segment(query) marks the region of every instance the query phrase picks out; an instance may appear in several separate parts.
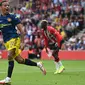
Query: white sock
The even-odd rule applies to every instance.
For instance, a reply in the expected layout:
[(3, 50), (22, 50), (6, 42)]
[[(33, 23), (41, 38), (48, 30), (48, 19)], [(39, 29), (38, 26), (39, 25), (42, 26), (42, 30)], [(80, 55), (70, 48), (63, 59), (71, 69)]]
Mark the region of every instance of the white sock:
[(10, 77), (6, 77), (6, 80), (11, 80), (11, 78)]
[(39, 64), (41, 63), (37, 62), (37, 66), (39, 66)]
[(37, 66), (40, 67), (42, 66), (40, 62), (37, 62)]
[(60, 61), (58, 62), (57, 62), (59, 66), (62, 66), (62, 62)]
[(59, 64), (56, 62), (55, 61), (56, 70), (60, 69), (59, 68)]

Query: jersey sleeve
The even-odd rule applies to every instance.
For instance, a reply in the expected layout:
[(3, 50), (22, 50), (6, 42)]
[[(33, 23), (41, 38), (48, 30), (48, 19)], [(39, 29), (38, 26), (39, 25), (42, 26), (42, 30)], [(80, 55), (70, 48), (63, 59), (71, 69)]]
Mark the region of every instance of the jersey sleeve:
[(15, 26), (20, 23), (21, 23), (20, 19), (15, 15), (12, 15), (12, 22), (14, 26)]
[(41, 30), (41, 34), (43, 35), (44, 39), (44, 44), (46, 48), (48, 45), (48, 40), (46, 36), (45, 35), (43, 30)]

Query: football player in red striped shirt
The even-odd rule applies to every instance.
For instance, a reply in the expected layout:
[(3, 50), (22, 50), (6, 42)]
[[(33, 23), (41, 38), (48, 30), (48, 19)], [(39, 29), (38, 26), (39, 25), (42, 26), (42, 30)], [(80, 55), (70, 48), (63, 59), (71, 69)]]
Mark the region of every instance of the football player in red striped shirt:
[(59, 54), (58, 56), (59, 52), (59, 49), (61, 49), (61, 47), (64, 41), (62, 36), (56, 29), (51, 26), (48, 26), (48, 22), (46, 20), (42, 20), (40, 24), (41, 31), (43, 36), (45, 40), (45, 46), (47, 54), (50, 52), (46, 49), (49, 48), (51, 51), (52, 49), (52, 55), (54, 58), (55, 63), (56, 67), (56, 71), (53, 73), (55, 74), (63, 72), (63, 71), (65, 68), (62, 64), (62, 63), (59, 58)]

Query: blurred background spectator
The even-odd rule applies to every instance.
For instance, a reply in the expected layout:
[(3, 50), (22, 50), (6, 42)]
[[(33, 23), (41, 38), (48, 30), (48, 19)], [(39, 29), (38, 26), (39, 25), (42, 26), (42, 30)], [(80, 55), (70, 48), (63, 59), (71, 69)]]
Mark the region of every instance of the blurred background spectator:
[[(24, 26), (24, 30), (26, 31), (26, 35), (24, 39), (25, 39), (24, 41), (26, 44), (26, 49), (28, 50), (30, 47), (31, 45), (32, 49), (36, 49), (35, 52), (36, 53), (40, 56), (41, 55), (40, 53), (44, 46), (44, 42), (43, 38), (41, 34), (39, 34), (40, 30), (38, 26), (39, 22), (43, 19), (46, 19), (49, 23), (49, 25), (52, 25), (57, 30), (61, 33), (65, 40), (65, 45), (63, 50), (85, 50), (85, 26), (84, 28), (85, 20), (84, 22), (85, 16), (85, 0), (10, 0), (11, 5), (10, 10), (13, 14), (14, 12), (18, 18), (20, 18), (21, 21)], [(1, 32), (0, 35), (0, 49), (5, 49), (4, 47)]]

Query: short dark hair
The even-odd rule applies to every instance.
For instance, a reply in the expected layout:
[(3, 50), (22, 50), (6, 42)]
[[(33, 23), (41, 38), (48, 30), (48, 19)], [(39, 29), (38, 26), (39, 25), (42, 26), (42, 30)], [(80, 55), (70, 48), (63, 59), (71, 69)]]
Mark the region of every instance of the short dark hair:
[(7, 2), (7, 0), (3, 0), (0, 2), (0, 6), (3, 6), (1, 5), (5, 2)]
[(48, 22), (47, 20), (42, 20), (41, 23), (41, 28), (45, 28), (47, 26)]

